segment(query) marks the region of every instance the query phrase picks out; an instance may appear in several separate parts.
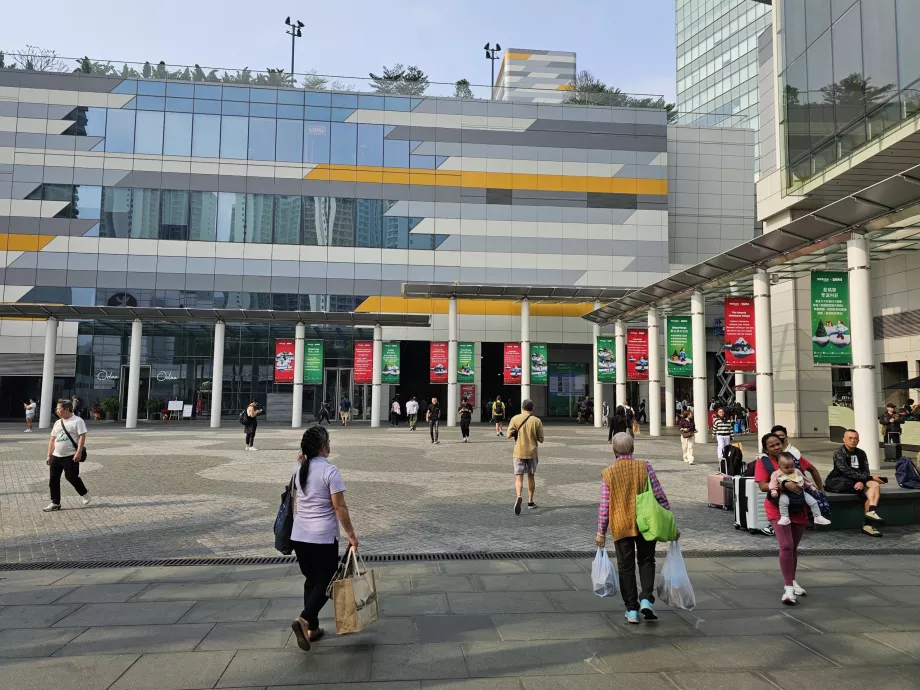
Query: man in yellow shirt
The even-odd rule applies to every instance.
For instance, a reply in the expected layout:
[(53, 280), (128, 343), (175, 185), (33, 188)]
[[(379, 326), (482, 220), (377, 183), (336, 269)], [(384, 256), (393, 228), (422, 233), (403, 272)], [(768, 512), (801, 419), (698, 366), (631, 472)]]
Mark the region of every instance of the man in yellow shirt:
[(541, 420), (533, 414), (534, 405), (531, 399), (525, 399), (522, 403), (522, 413), (512, 418), (508, 426), (507, 437), (515, 439), (513, 454), (513, 464), (515, 477), (516, 499), (514, 505), (514, 511), (516, 515), (520, 515), (522, 503), (523, 477), (526, 473), (528, 477), (528, 508), (533, 509), (537, 507), (534, 501), (535, 483), (535, 474), (538, 462), (538, 445), (544, 441), (544, 428)]

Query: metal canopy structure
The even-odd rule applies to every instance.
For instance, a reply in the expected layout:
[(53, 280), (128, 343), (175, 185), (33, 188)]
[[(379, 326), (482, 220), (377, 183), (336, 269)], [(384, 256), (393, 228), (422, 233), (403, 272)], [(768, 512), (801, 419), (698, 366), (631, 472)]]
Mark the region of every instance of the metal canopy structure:
[(607, 302), (621, 298), (630, 293), (632, 289), (624, 288), (575, 287), (571, 286), (520, 286), (498, 285), (478, 285), (427, 283), (404, 283), (402, 289), (403, 296), (407, 298), (440, 299), (452, 298), (474, 300), (505, 300), (520, 301), (526, 299), (531, 302), (552, 303), (582, 303), (598, 301)]
[(664, 315), (682, 310), (695, 290), (703, 291), (708, 302), (721, 306), (721, 299), (730, 295), (744, 295), (752, 293), (752, 277), (757, 269), (766, 269), (774, 282), (804, 276), (814, 270), (846, 269), (846, 243), (854, 229), (866, 232), (873, 258), (882, 259), (920, 248), (920, 164), (789, 222), (785, 225), (703, 262), (623, 297), (582, 317), (592, 322), (605, 325), (618, 320), (627, 320), (643, 313), (651, 306), (659, 307)]
[(359, 327), (364, 326), (430, 326), (430, 315), (390, 314), (350, 312), (314, 312), (238, 309), (212, 309), (157, 307), (97, 306), (76, 306), (53, 304), (7, 303), (0, 305), (0, 317), (39, 318), (43, 319), (129, 321), (136, 319), (149, 322), (190, 323), (230, 323), (330, 325)]

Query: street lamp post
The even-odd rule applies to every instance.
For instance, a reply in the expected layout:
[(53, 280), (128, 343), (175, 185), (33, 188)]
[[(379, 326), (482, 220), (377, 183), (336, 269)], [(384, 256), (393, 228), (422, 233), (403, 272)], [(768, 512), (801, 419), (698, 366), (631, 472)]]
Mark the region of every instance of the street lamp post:
[(303, 36), (301, 30), (304, 25), (304, 23), (296, 19), (292, 24), (291, 18), (287, 16), (285, 23), (289, 28), (285, 33), (292, 36), (291, 61), (291, 74), (293, 79), (295, 64), (295, 39)]
[(494, 100), (495, 76), (495, 61), (501, 59), (501, 57), (497, 55), (501, 50), (500, 44), (496, 43), (494, 47), (491, 47), (489, 42), (484, 47), (486, 54), (486, 58), (491, 61), (491, 91), (490, 89), (491, 96)]

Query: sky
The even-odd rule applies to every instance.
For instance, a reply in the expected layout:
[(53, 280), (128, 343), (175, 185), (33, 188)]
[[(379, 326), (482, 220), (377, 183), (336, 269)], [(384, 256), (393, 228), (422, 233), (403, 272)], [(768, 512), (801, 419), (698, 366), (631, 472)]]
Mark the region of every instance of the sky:
[(508, 48), (576, 51), (578, 70), (587, 69), (603, 81), (626, 92), (663, 95), (671, 102), (675, 96), (675, 0), (434, 0), (313, 0), (305, 2), (223, 0), (219, 2), (161, 0), (151, 3), (99, 0), (88, 3), (58, 0), (6, 3), (0, 25), (0, 50), (11, 54), (29, 45), (55, 50), (59, 56), (111, 60), (119, 66), (125, 61), (165, 61), (170, 64), (259, 69), (271, 67), (290, 69), (290, 39), (283, 21), (287, 15), (304, 22), (303, 37), (297, 40), (295, 72), (317, 70), (319, 74), (359, 77), (393, 63), (416, 64), (435, 82), (453, 82), (464, 77), (474, 84), (489, 84), (491, 68), (482, 48), (487, 41)]

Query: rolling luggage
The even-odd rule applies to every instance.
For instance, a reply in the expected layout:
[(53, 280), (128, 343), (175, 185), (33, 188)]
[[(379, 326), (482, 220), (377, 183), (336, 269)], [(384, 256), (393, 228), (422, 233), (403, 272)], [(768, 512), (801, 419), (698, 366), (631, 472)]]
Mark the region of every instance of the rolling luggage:
[(753, 535), (765, 529), (771, 529), (767, 519), (764, 504), (765, 495), (760, 489), (754, 478), (739, 476), (732, 477), (735, 502), (734, 506), (735, 514), (734, 525), (736, 529), (746, 530)]
[(733, 503), (733, 494), (732, 489), (722, 485), (723, 481), (731, 480), (731, 478), (721, 473), (715, 473), (707, 475), (708, 506), (712, 508), (720, 508), (723, 510), (731, 510)]
[(903, 456), (901, 443), (884, 443), (884, 457), (885, 461), (896, 462)]

